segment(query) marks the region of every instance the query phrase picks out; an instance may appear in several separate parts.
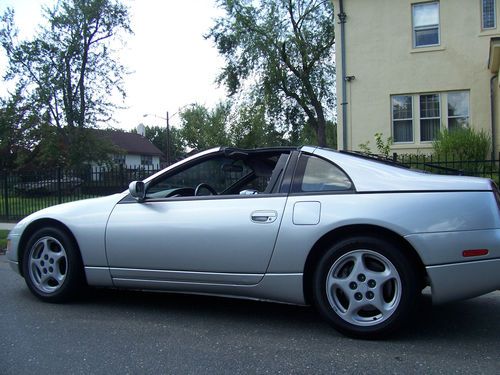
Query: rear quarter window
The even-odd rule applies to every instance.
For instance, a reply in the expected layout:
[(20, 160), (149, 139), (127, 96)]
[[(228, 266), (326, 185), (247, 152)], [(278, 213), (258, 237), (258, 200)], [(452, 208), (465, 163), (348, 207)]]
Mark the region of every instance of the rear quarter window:
[(351, 181), (347, 175), (338, 167), (330, 162), (315, 156), (307, 155), (301, 155), (294, 178), (293, 188), (293, 192), (331, 192), (352, 190), (353, 186)]

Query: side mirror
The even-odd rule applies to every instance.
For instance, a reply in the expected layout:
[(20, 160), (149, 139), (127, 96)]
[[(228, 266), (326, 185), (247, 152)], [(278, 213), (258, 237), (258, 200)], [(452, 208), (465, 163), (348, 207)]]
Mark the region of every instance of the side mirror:
[(129, 184), (129, 192), (133, 198), (134, 197), (138, 202), (143, 202), (145, 199), (145, 186), (144, 182), (140, 181), (134, 181)]

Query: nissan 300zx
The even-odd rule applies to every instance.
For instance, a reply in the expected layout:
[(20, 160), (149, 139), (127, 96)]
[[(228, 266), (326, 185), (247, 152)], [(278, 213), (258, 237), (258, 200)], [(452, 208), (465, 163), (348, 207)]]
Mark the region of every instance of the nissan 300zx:
[(358, 155), (311, 147), (293, 148), (246, 149), (216, 148), (199, 153), (167, 168), (143, 181), (132, 181), (128, 191), (110, 196), (58, 205), (34, 213), (17, 224), (8, 237), (8, 258), (13, 269), (22, 275), (32, 293), (42, 301), (61, 302), (75, 297), (83, 287), (90, 286), (207, 294), (275, 301), (300, 305), (311, 304), (340, 332), (354, 337), (375, 338), (385, 336), (410, 320), (424, 288), (429, 287), (433, 302), (438, 303), (478, 296), (500, 288), (500, 232), (499, 191), (490, 179), (428, 174), (388, 164)]

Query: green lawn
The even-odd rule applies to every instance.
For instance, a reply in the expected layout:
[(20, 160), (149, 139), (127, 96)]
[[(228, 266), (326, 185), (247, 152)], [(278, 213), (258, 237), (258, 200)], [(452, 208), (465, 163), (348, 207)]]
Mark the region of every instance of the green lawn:
[(2, 250), (6, 248), (7, 244), (7, 236), (9, 232), (8, 230), (0, 230), (0, 250)]
[[(32, 213), (44, 208), (58, 204), (58, 200), (56, 196), (36, 197), (22, 197), (16, 196), (14, 197), (9, 197), (8, 202), (9, 219), (11, 220), (20, 219)], [(62, 203), (75, 201), (76, 200), (95, 197), (91, 195), (86, 195), (84, 196), (62, 196)], [(6, 217), (6, 206), (4, 198), (0, 196), (0, 217)]]

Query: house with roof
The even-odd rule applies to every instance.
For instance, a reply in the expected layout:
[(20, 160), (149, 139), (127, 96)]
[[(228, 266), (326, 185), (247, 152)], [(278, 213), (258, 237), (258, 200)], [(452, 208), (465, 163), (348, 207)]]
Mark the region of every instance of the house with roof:
[(492, 150), (496, 155), (500, 150), (500, 103), (498, 71), (500, 64), (499, 0), (332, 0), (337, 14), (336, 47), (339, 139), (339, 149), (359, 150), (359, 145), (369, 141), (372, 145), (375, 133), (383, 133), (384, 138), (393, 137), (392, 151), (400, 153), (431, 152), (432, 142), (443, 128), (451, 130), (461, 127), (470, 127), (482, 129), (492, 135)]
[(112, 156), (113, 161), (118, 165), (122, 165), (129, 169), (141, 167), (150, 168), (160, 168), (160, 162), (164, 155), (157, 147), (144, 136), (144, 134), (120, 131), (112, 130), (98, 130), (100, 136), (107, 140), (123, 152)]

